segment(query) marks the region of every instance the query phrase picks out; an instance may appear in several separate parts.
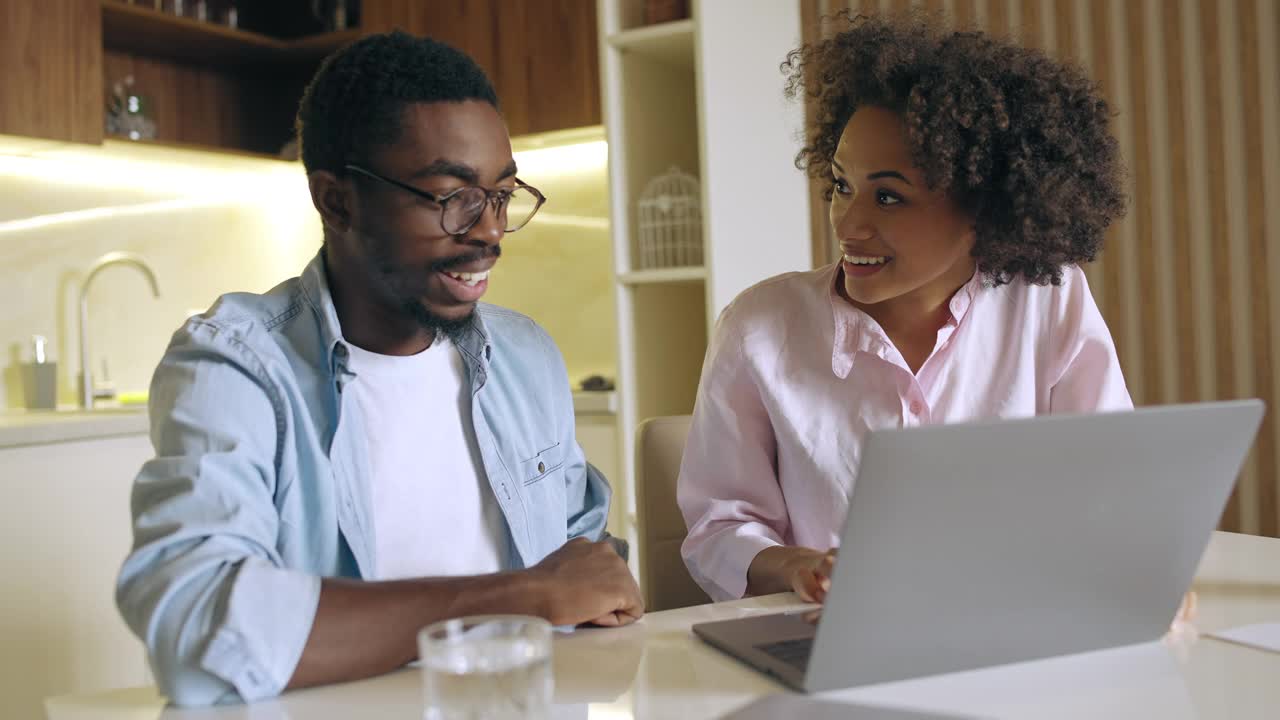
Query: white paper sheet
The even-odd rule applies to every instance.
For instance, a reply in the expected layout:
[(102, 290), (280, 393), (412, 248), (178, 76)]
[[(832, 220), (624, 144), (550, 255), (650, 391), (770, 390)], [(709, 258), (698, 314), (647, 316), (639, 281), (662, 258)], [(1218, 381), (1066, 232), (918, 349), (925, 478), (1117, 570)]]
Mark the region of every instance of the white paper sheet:
[(1271, 623), (1262, 623), (1243, 626), (1207, 634), (1211, 637), (1272, 652), (1280, 652), (1280, 621)]

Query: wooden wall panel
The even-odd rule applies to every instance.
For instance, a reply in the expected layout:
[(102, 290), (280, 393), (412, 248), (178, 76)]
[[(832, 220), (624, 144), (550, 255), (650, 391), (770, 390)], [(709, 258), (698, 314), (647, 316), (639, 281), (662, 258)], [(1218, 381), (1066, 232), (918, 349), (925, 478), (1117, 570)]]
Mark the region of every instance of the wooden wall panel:
[[(1094, 293), (1111, 328), (1135, 402), (1141, 405), (1250, 397), (1262, 397), (1270, 409), (1222, 522), (1223, 529), (1280, 536), (1280, 426), (1272, 420), (1280, 390), (1280, 327), (1280, 116), (1280, 7), (1272, 0), (946, 0), (941, 5), (958, 25), (974, 25), (1080, 63), (1095, 79), (1115, 110), (1115, 127), (1130, 174), (1129, 215), (1109, 233), (1106, 252), (1087, 271)], [(873, 12), (898, 8), (898, 0), (799, 0), (806, 17), (817, 17), (844, 7)], [(834, 261), (837, 247), (826, 224), (815, 225), (815, 264)], [(938, 10), (935, 0), (914, 0), (915, 7)], [(818, 24), (806, 25), (806, 38), (818, 38)]]

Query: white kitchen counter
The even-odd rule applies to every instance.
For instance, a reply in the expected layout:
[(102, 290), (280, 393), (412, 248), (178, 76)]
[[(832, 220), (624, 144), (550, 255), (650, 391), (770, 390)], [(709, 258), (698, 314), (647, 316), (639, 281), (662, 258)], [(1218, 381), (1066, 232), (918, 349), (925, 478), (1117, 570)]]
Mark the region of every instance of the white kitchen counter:
[(573, 396), (575, 414), (579, 416), (586, 415), (616, 415), (618, 402), (616, 391), (574, 391)]
[(102, 409), (91, 411), (70, 410), (62, 411), (7, 411), (0, 414), (0, 449), (102, 438), (145, 435), (150, 431), (145, 407), (136, 408)]
[[(73, 410), (59, 411), (28, 411), (16, 410), (0, 413), (0, 449), (100, 438), (146, 435), (150, 431), (145, 407), (130, 408), (109, 408), (90, 411)], [(617, 401), (616, 391), (603, 392), (574, 392), (575, 411), (577, 415), (612, 415), (616, 413)]]

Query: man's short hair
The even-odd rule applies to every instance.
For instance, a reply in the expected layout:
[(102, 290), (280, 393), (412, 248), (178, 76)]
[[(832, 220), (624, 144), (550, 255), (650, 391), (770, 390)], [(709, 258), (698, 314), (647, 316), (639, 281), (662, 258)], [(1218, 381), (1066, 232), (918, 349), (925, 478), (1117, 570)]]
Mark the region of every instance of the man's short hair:
[(372, 150), (398, 141), (403, 111), (411, 103), (482, 101), (498, 107), (495, 90), (480, 66), (468, 55), (444, 43), (398, 31), (364, 37), (327, 58), (305, 90), (295, 122), (302, 160), (307, 173), (325, 169), (341, 176), (347, 163), (363, 164)]

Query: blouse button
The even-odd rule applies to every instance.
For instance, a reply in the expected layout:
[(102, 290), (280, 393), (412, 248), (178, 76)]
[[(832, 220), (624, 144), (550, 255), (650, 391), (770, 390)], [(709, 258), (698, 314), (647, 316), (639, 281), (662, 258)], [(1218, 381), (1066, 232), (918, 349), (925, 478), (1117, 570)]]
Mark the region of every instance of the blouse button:
[(923, 407), (919, 401), (912, 401), (909, 406), (911, 414), (918, 416), (922, 413)]
[(537, 471), (541, 474), (545, 472), (545, 465), (543, 462), (539, 462), (539, 463), (537, 467)]

